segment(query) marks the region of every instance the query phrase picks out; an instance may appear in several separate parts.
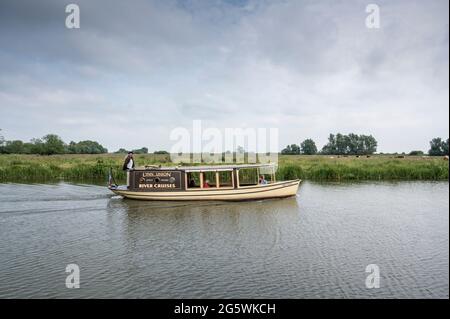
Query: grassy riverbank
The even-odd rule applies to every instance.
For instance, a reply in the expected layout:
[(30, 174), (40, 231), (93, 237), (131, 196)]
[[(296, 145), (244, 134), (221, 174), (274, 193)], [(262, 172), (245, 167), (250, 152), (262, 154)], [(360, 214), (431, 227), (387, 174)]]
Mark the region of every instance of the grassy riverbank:
[[(277, 174), (278, 180), (298, 178), (307, 180), (324, 181), (380, 180), (448, 180), (449, 170), (448, 162), (441, 157), (420, 157), (408, 156), (401, 158), (385, 155), (362, 157), (312, 156), (281, 155), (279, 159), (279, 167)], [(106, 180), (109, 168), (113, 168), (117, 181), (123, 181), (125, 175), (121, 170), (123, 155), (117, 154), (106, 154), (102, 155), (57, 155), (49, 156), (27, 155), (0, 155), (0, 182), (36, 182), (53, 181), (61, 179), (69, 181), (101, 182)], [(161, 155), (147, 154), (145, 155), (136, 155), (137, 165), (155, 164), (172, 165), (169, 155)]]

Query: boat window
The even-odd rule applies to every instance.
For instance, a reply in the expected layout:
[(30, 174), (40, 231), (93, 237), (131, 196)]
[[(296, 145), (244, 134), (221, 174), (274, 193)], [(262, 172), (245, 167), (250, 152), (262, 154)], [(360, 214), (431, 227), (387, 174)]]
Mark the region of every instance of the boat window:
[(218, 172), (219, 178), (219, 187), (233, 187), (232, 171), (220, 171), (222, 172)]
[(259, 168), (259, 175), (264, 177), (264, 178), (266, 181), (266, 183), (273, 183), (275, 182), (274, 175), (274, 168), (272, 167), (263, 167)]
[(209, 171), (207, 172), (203, 172), (203, 188), (215, 188), (217, 184), (216, 181), (216, 172)]
[(187, 188), (191, 189), (192, 188), (200, 188), (201, 183), (200, 182), (200, 173), (198, 172), (189, 172), (191, 173), (187, 173)]
[(245, 186), (258, 185), (258, 170), (255, 168), (241, 168), (243, 169), (239, 169), (239, 186)]

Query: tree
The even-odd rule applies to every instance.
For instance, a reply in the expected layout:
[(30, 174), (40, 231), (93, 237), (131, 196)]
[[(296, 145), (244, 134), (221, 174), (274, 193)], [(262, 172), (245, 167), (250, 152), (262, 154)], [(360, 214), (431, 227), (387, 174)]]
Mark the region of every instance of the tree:
[(420, 156), (424, 155), (424, 152), (419, 150), (415, 150), (411, 151), (408, 155), (411, 156)]
[(345, 146), (344, 152), (341, 154), (351, 154), (360, 155), (364, 153), (364, 140), (362, 136), (361, 137), (356, 134), (352, 133), (351, 132), (348, 136), (344, 136)]
[(375, 138), (371, 135), (359, 135), (352, 133), (345, 135), (339, 133), (335, 135), (331, 134), (329, 135), (328, 142), (322, 149), (322, 154), (333, 155), (369, 155), (375, 153), (377, 148), (377, 142)]
[(371, 135), (367, 136), (365, 135), (361, 135), (360, 138), (362, 139), (363, 143), (362, 153), (360, 154), (366, 155), (370, 155), (375, 153), (377, 149), (378, 144), (375, 138)]
[(236, 151), (236, 153), (243, 154), (245, 153), (245, 148), (242, 146), (237, 146)]
[(442, 143), (442, 150), (444, 154), (445, 155), (449, 155), (449, 139), (448, 137), (446, 141)]
[(42, 140), (40, 139), (33, 138), (31, 141), (32, 146), (31, 150), (31, 154), (44, 154), (44, 144)]
[(332, 134), (330, 134), (328, 138), (328, 142), (322, 149), (322, 153), (327, 155), (336, 154), (337, 154), (336, 139), (334, 135)]
[(20, 140), (15, 140), (11, 141), (5, 141), (3, 145), (3, 146), (0, 147), (0, 153), (13, 154), (32, 154), (34, 145), (31, 143), (25, 143)]
[(34, 154), (34, 150), (35, 146), (34, 144), (30, 142), (25, 142), (27, 143), (23, 143), (23, 154)]
[(315, 142), (311, 139), (307, 139), (303, 141), (300, 146), (301, 148), (301, 154), (308, 155), (313, 155), (317, 153), (317, 148)]
[(438, 156), (449, 155), (449, 138), (445, 141), (441, 140), (443, 139), (439, 137), (435, 138), (433, 138), (430, 142), (430, 149), (427, 153), (431, 156)]
[(169, 152), (162, 150), (160, 151), (154, 151), (153, 155), (154, 154), (167, 154), (165, 155), (169, 154)]
[(141, 147), (143, 148), (133, 150), (133, 153), (138, 154), (148, 154), (148, 148), (144, 147)]
[(84, 140), (86, 141), (81, 141), (77, 143), (71, 141), (67, 147), (66, 145), (66, 151), (67, 153), (78, 154), (100, 154), (107, 153), (107, 149), (105, 148), (97, 142), (96, 141)]
[(67, 146), (66, 144), (65, 151), (66, 153), (71, 154), (76, 154), (77, 148), (76, 150), (76, 145), (77, 143), (73, 141), (71, 141)]
[(349, 142), (349, 138), (346, 136), (340, 133), (336, 134), (336, 147), (337, 155), (351, 154), (348, 149)]
[(41, 154), (44, 155), (63, 154), (65, 150), (64, 143), (60, 137), (54, 134), (47, 134), (41, 139), (44, 141), (42, 150)]
[(300, 154), (301, 149), (299, 148), (301, 147), (295, 144), (290, 144), (292, 145), (289, 145), (284, 149), (281, 151), (281, 154), (286, 155), (296, 155)]
[(430, 149), (427, 153), (431, 156), (438, 156), (442, 155), (442, 148), (441, 150), (442, 143), (442, 139), (440, 138), (433, 138), (430, 142)]
[[(39, 154), (43, 155), (62, 154), (96, 154), (107, 153), (107, 149), (105, 148), (97, 142), (88, 140), (77, 142), (71, 141), (68, 145), (64, 143), (60, 137), (54, 134), (49, 134), (40, 139), (33, 138), (30, 142), (25, 143), (20, 140), (6, 141), (4, 139), (0, 141), (0, 153), (29, 154)], [(145, 151), (144, 147), (141, 151)]]
[[(4, 147), (5, 141), (4, 136), (0, 134), (0, 154), (5, 153)], [(0, 130), (1, 132), (1, 128)]]
[(287, 155), (291, 154), (291, 149), (290, 145), (287, 145), (286, 148), (282, 149), (281, 152), (282, 155)]
[(19, 140), (14, 140), (12, 141), (6, 141), (4, 148), (4, 152), (8, 154), (22, 154), (23, 152), (23, 142)]

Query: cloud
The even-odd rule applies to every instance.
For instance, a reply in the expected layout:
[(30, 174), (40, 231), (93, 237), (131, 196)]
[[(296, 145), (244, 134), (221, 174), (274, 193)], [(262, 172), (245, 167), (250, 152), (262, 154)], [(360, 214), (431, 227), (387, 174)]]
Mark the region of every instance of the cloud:
[(95, 139), (111, 149), (147, 146), (151, 149), (170, 149), (170, 129), (180, 126), (190, 127), (193, 119), (201, 119), (210, 126), (221, 128), (243, 126), (280, 128), (280, 145), (300, 142), (309, 136), (322, 145), (330, 132), (373, 134), (378, 138), (380, 151), (408, 151), (412, 149), (426, 149), (431, 138), (437, 136), (448, 137), (448, 89), (448, 2), (443, 0), (398, 2), (378, 1), (381, 11), (381, 29), (368, 29), (364, 26), (366, 1), (133, 1), (77, 1), (81, 10), (81, 29), (68, 31), (64, 25), (66, 15), (63, 1), (1, 1), (0, 9), (0, 125), (6, 138), (27, 140), (51, 132), (59, 134), (66, 140)]

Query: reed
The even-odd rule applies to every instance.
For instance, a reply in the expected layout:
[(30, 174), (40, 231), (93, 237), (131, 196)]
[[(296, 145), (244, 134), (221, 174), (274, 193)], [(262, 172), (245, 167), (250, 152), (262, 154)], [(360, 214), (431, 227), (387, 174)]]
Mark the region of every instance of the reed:
[[(431, 157), (409, 156), (402, 158), (384, 155), (365, 157), (310, 156), (282, 155), (279, 159), (279, 167), (277, 171), (277, 180), (285, 180), (299, 178), (304, 180), (325, 181), (352, 181), (375, 180), (449, 180), (449, 169), (448, 162), (441, 157)], [(50, 156), (28, 155), (0, 155), (0, 182), (41, 182), (63, 180), (76, 182), (81, 181), (85, 182), (106, 183), (109, 167), (113, 168), (115, 178), (118, 183), (124, 183), (125, 175), (122, 169), (123, 155), (117, 154), (103, 154), (101, 155), (56, 155)], [(161, 154), (147, 154), (143, 155), (136, 155), (136, 165), (172, 165), (169, 155)]]

